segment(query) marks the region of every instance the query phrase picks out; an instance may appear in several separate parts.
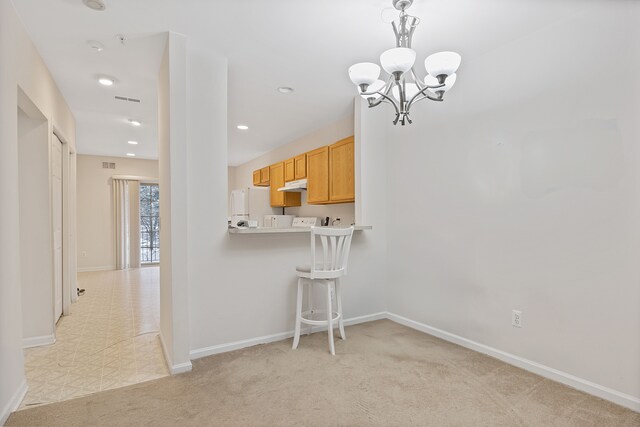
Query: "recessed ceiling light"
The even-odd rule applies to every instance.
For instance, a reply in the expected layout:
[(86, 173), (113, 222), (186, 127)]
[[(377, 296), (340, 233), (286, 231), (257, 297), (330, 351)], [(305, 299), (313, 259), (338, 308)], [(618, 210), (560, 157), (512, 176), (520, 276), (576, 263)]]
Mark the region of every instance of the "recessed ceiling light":
[(111, 86), (114, 84), (114, 80), (110, 78), (106, 77), (100, 77), (98, 80), (100, 84), (101, 84), (104, 86)]
[(87, 43), (91, 48), (98, 52), (100, 52), (104, 50), (104, 46), (101, 42), (93, 40), (91, 40), (87, 41)]
[(290, 87), (278, 87), (277, 89), (280, 93), (287, 94), (294, 92), (294, 89)]
[(248, 130), (249, 128), (248, 126), (244, 125), (239, 125), (238, 124), (237, 129), (242, 130)]
[(106, 8), (104, 1), (100, 0), (83, 0), (83, 3), (88, 7), (94, 10), (99, 11), (104, 11)]
[(130, 157), (134, 157), (137, 155), (133, 153), (126, 153), (126, 156)]
[(135, 141), (130, 140), (129, 142), (128, 140), (128, 144), (134, 145), (138, 145), (138, 143), (139, 142)]
[(137, 120), (129, 119), (130, 124), (137, 127), (141, 126), (142, 123), (141, 122)]

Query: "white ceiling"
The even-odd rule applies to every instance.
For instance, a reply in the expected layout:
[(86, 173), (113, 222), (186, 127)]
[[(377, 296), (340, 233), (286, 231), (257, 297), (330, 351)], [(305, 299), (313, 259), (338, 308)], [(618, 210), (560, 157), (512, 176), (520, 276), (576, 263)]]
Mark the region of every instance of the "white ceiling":
[[(190, 46), (226, 56), (229, 62), (228, 104), (229, 164), (238, 165), (305, 134), (351, 114), (355, 90), (347, 75), (348, 66), (356, 62), (377, 60), (382, 51), (393, 46), (394, 38), (390, 25), (382, 22), (381, 11), (390, 6), (391, 0), (280, 0), (276, 1), (250, 0), (232, 2), (211, 0), (105, 0), (108, 8), (103, 13), (90, 10), (79, 0), (13, 0), (15, 7), (73, 111), (77, 120), (77, 145), (80, 153), (120, 156), (132, 151), (142, 158), (157, 158), (156, 78), (164, 45), (164, 31), (171, 30), (187, 35)], [(465, 63), (575, 13), (594, 1), (574, 0), (417, 0), (409, 12), (423, 19), (414, 36), (413, 46), (418, 52), (417, 64), (421, 64), (427, 55), (442, 50), (453, 50), (461, 53), (463, 60), (459, 80), (463, 79)], [(96, 77), (101, 73), (117, 78), (117, 84), (108, 89), (97, 84)], [(106, 49), (98, 54), (87, 45), (87, 40), (99, 40)], [(141, 105), (114, 100), (115, 95), (142, 99)], [(284, 95), (276, 90), (281, 85), (295, 88), (294, 94)], [(128, 117), (143, 121), (143, 127), (135, 128), (127, 123)], [(124, 34), (127, 39), (123, 46), (116, 38), (115, 34)], [(249, 131), (236, 130), (237, 123), (249, 125)], [(126, 143), (131, 138), (140, 142), (135, 148)]]

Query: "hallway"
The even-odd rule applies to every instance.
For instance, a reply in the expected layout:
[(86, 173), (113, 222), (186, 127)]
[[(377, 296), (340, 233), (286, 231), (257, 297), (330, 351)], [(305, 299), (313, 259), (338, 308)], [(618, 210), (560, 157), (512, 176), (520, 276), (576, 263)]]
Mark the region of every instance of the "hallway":
[(25, 349), (25, 367), (29, 390), (20, 408), (65, 400), (97, 392), (155, 379), (169, 375), (164, 359), (158, 334), (159, 326), (159, 266), (131, 270), (87, 272), (78, 274), (78, 286), (87, 290), (71, 308), (71, 314), (61, 318), (57, 325), (56, 336), (57, 340), (54, 345)]

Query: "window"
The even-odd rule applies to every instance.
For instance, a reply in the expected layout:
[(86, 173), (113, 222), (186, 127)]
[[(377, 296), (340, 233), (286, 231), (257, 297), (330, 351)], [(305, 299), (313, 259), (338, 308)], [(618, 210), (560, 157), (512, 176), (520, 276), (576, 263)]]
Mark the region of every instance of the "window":
[(159, 262), (160, 253), (159, 240), (159, 188), (157, 184), (148, 184), (140, 183), (140, 233), (141, 263), (155, 263)]

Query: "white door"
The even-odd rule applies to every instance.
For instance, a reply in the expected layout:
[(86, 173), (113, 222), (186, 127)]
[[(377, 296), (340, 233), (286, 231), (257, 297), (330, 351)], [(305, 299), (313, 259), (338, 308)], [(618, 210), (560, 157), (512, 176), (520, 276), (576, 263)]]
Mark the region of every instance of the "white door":
[(54, 300), (55, 304), (54, 309), (55, 319), (56, 323), (62, 314), (62, 294), (63, 280), (62, 247), (62, 226), (63, 206), (62, 201), (63, 195), (62, 166), (62, 142), (54, 135), (52, 139), (52, 204), (53, 236), (54, 252), (53, 256), (54, 260), (54, 266), (53, 270), (54, 276)]

